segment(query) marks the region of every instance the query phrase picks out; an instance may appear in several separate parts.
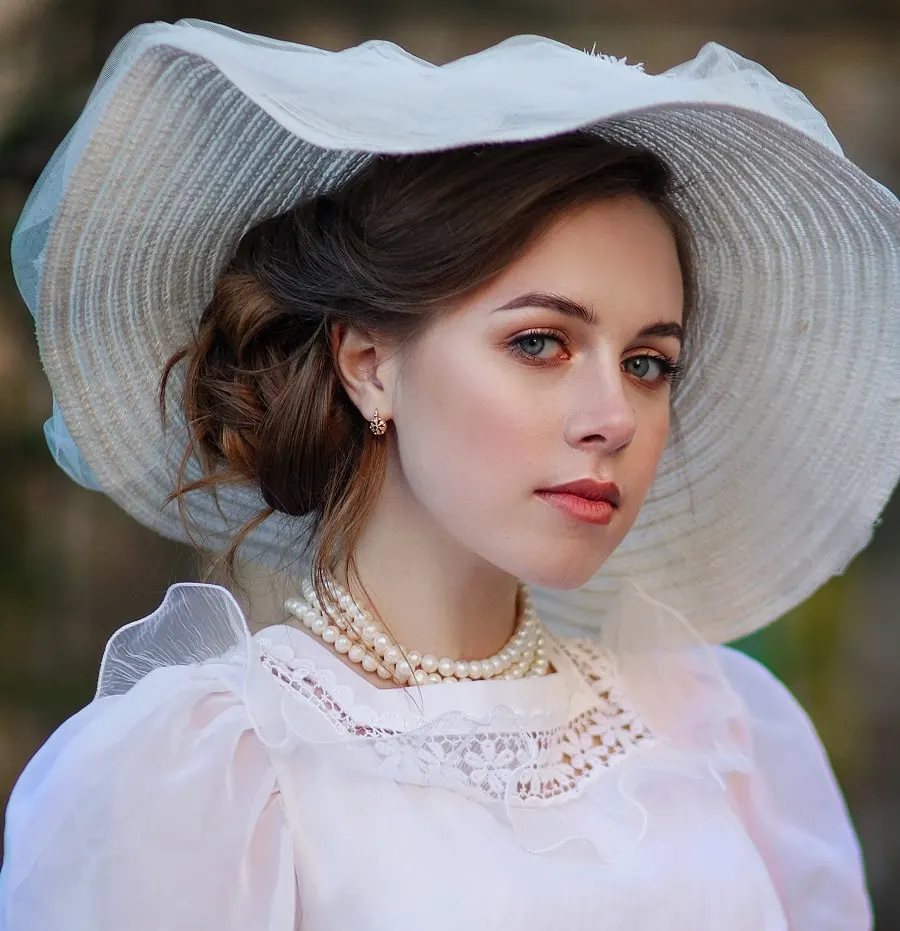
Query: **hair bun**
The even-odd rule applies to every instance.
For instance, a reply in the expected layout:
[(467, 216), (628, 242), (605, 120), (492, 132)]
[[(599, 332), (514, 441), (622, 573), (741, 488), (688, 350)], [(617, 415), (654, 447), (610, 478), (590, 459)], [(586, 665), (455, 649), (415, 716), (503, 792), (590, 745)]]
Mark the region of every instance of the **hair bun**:
[(349, 449), (358, 445), (362, 432), (359, 415), (350, 404), (336, 375), (324, 314), (316, 323), (306, 320), (278, 302), (260, 278), (234, 265), (219, 277), (212, 299), (201, 319), (195, 345), (187, 353), (184, 405), (192, 428), (193, 445), (209, 472), (217, 471), (217, 482), (236, 481), (256, 484), (270, 509), (296, 516), (323, 509), (329, 482)]

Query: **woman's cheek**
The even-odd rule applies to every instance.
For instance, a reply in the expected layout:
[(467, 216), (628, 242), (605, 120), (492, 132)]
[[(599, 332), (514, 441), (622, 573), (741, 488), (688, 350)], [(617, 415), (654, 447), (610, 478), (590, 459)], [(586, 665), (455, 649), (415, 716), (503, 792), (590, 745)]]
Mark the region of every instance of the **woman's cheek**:
[(645, 442), (638, 447), (632, 465), (634, 482), (632, 486), (636, 493), (641, 505), (654, 481), (662, 455), (665, 449), (669, 430), (669, 414), (656, 416), (644, 432)]

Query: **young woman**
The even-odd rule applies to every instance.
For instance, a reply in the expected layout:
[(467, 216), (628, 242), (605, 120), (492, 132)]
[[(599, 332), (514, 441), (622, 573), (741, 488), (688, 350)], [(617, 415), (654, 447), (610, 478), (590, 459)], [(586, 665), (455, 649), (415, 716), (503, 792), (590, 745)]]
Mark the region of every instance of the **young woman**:
[(26, 767), (9, 801), (0, 903), (3, 930), (266, 931), (403, 928), (864, 931), (871, 919), (857, 839), (817, 735), (792, 696), (757, 663), (719, 644), (771, 622), (844, 567), (864, 545), (898, 477), (900, 207), (892, 195), (845, 159), (822, 118), (801, 94), (719, 45), (663, 75), (536, 37), (520, 37), (438, 68), (380, 41), (334, 54), (188, 21), (139, 27), (116, 48), (82, 116), (39, 182), (13, 238), (14, 262), (58, 405), (48, 431), (59, 464), (155, 529), (223, 556), (230, 583), (173, 585), (157, 612), (116, 632), (103, 657), (96, 699), (60, 727)]

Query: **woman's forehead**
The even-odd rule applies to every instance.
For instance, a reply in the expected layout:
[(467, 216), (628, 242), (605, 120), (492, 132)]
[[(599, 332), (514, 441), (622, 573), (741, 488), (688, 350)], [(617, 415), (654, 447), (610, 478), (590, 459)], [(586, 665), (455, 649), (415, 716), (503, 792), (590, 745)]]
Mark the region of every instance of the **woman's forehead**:
[(464, 303), (493, 318), (523, 314), (530, 309), (544, 309), (586, 326), (609, 326), (620, 320), (644, 326), (661, 322), (680, 324), (683, 311), (683, 277), (673, 233), (653, 206), (636, 198), (615, 198), (562, 214), (510, 264)]

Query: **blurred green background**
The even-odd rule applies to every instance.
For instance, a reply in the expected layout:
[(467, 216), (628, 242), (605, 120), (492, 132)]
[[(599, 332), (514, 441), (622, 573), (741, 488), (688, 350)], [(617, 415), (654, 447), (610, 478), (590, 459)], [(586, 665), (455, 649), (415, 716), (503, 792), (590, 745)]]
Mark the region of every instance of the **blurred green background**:
[[(900, 0), (589, 0), (333, 0), (230, 2), (223, 0), (0, 0), (0, 240), (7, 244), (18, 213), (41, 168), (76, 117), (110, 49), (137, 22), (198, 17), (335, 50), (371, 38), (387, 38), (434, 62), (446, 61), (519, 33), (540, 33), (576, 46), (623, 56), (656, 72), (694, 55), (704, 41), (714, 39), (763, 64), (783, 80), (802, 88), (828, 119), (849, 156), (894, 191), (900, 186)], [(30, 318), (15, 289), (7, 259), (0, 266), (0, 803), (4, 801), (24, 763), (57, 724), (91, 699), (104, 642), (115, 628), (154, 609), (170, 582), (197, 576), (194, 558), (186, 548), (163, 540), (135, 523), (102, 496), (77, 487), (55, 467), (44, 444), (41, 425), (50, 412), (50, 394), (40, 369)], [(897, 624), (900, 506), (894, 501), (867, 552), (799, 609), (739, 646), (766, 662), (791, 688), (810, 713), (830, 753), (863, 842), (880, 930), (900, 925), (900, 751), (900, 629)], [(810, 372), (809, 378), (828, 379), (829, 372)]]

